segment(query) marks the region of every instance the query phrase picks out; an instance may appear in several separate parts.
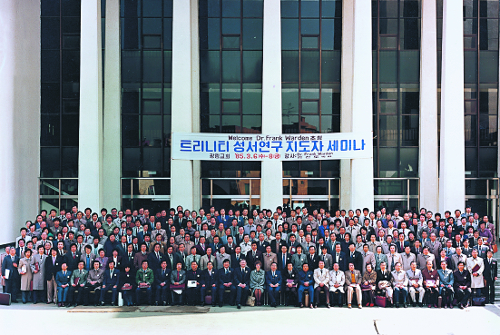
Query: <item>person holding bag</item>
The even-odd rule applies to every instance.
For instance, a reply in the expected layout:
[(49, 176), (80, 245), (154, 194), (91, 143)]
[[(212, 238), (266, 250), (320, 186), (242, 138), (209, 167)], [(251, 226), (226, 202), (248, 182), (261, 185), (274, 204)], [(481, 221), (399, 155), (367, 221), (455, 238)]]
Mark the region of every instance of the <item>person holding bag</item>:
[(366, 263), (366, 270), (363, 275), (361, 283), (361, 288), (364, 302), (366, 307), (371, 306), (369, 307), (374, 307), (374, 292), (376, 287), (377, 273), (374, 271), (371, 263)]
[(30, 298), (31, 287), (32, 283), (33, 274), (31, 266), (33, 261), (31, 257), (32, 251), (31, 249), (25, 249), (24, 257), (20, 259), (18, 269), (19, 273), (21, 277), (21, 282), (20, 289), (22, 293), (22, 300), (23, 304), (26, 304)]

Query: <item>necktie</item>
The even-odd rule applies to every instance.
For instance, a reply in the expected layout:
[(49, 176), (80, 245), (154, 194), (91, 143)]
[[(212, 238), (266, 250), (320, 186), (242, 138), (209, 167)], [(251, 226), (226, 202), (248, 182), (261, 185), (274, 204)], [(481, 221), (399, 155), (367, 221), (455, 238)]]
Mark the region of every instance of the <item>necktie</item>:
[(228, 269), (225, 269), (225, 274), (228, 274)]
[(285, 268), (286, 264), (286, 254), (283, 254), (282, 267), (283, 268)]
[(394, 255), (392, 255), (392, 258), (391, 271), (395, 270), (394, 269)]
[(91, 256), (87, 255), (86, 267), (88, 271), (89, 270), (90, 262), (90, 257)]
[(82, 274), (82, 270), (79, 271), (80, 275)]

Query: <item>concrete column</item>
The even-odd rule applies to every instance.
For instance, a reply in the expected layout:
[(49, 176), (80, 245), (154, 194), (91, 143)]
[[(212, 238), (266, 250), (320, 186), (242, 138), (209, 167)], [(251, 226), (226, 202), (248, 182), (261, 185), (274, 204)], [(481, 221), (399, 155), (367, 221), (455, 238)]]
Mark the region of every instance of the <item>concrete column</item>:
[[(280, 0), (265, 0), (263, 10), (263, 62), (262, 97), (262, 134), (280, 134), (282, 131), (282, 106), (281, 83), (281, 19)], [(282, 162), (278, 160), (263, 160), (261, 166), (261, 208), (267, 208), (273, 210), (278, 206), (283, 206), (283, 181)]]
[[(342, 36), (341, 59), (341, 116), (340, 120), (341, 124), (341, 132), (352, 132), (352, 94), (353, 64), (352, 60), (353, 54), (353, 33), (354, 15), (353, 0), (346, 0), (342, 2)], [(340, 208), (347, 210), (351, 208), (351, 160), (340, 160)]]
[[(373, 131), (372, 118), (372, 48), (371, 0), (354, 0), (353, 59), (352, 90), (352, 121), (351, 126), (353, 132), (358, 132)], [(351, 204), (352, 209), (362, 208), (366, 207), (372, 209), (374, 208), (374, 194), (373, 190), (374, 186), (373, 175), (373, 159), (353, 159), (351, 162)]]
[[(122, 168), (121, 145), (121, 60), (120, 37), (120, 0), (106, 0), (105, 31), (104, 90), (103, 153), (103, 194), (102, 205), (109, 210), (114, 207), (120, 208), (121, 200), (121, 174)], [(96, 208), (95, 211), (99, 212), (100, 208)]]
[(78, 207), (83, 208), (89, 207), (94, 211), (99, 211), (103, 203), (102, 191), (103, 165), (103, 140), (102, 75), (101, 13), (101, 0), (86, 0), (81, 2), (81, 30), (80, 85), (79, 168)]
[(439, 210), (443, 212), (447, 210), (463, 209), (465, 204), (465, 184), (464, 113), (464, 63), (463, 40), (463, 6), (462, 1), (450, 0), (443, 0), (443, 24), (442, 57), (441, 102), (440, 164), (439, 195)]
[(424, 207), (434, 212), (438, 211), (438, 205), (439, 195), (438, 188), (439, 184), (438, 179), (438, 140), (437, 136), (438, 132), (437, 126), (438, 122), (437, 111), (438, 98), (437, 95), (437, 45), (436, 0), (427, 0), (422, 2), (421, 54), (420, 63), (420, 100), (419, 123), (419, 149), (420, 207)]
[(5, 221), (0, 230), (0, 245), (14, 242), (24, 221), (33, 220), (38, 212), (39, 204), (38, 197), (39, 191), (40, 153), (40, 37), (40, 0), (3, 0), (0, 6), (0, 128), (0, 194), (0, 213), (17, 213), (15, 219)]
[[(198, 36), (197, 26), (198, 6), (196, 1), (173, 0), (172, 52), (172, 132), (192, 132), (199, 129), (199, 79), (193, 80), (199, 74), (199, 63), (196, 52), (192, 48), (198, 48), (198, 39), (192, 36)], [(193, 164), (193, 161), (185, 160), (171, 160), (171, 207), (182, 206), (189, 209), (194, 209), (195, 201), (199, 202), (199, 189), (195, 193), (195, 188), (200, 189), (199, 174), (199, 163)]]
[[(199, 49), (199, 17), (198, 0), (191, 0), (191, 53), (192, 61), (191, 78), (192, 98), (193, 132), (198, 133), (200, 132), (200, 96)], [(200, 181), (201, 175), (201, 161), (193, 161), (193, 206), (192, 210), (198, 210), (201, 206), (201, 185)]]

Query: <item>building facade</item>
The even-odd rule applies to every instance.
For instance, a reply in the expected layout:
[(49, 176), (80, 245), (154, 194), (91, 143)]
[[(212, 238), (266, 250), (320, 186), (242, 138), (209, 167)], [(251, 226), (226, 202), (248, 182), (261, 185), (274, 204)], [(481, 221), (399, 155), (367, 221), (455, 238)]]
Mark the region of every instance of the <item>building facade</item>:
[[(96, 211), (103, 207), (163, 209), (181, 205), (187, 208), (245, 206), (271, 209), (279, 205), (336, 208), (427, 208), (434, 211), (463, 209), (465, 204), (496, 219), (498, 212), (499, 0), (33, 0), (5, 0), (0, 15), (0, 62), (1, 84), (0, 179), (2, 212), (24, 213), (31, 220), (41, 209), (89, 207)], [(373, 131), (374, 159), (277, 162), (171, 161), (171, 132), (260, 133), (316, 133)], [(0, 244), (13, 241), (22, 222), (14, 222), (0, 232)]]

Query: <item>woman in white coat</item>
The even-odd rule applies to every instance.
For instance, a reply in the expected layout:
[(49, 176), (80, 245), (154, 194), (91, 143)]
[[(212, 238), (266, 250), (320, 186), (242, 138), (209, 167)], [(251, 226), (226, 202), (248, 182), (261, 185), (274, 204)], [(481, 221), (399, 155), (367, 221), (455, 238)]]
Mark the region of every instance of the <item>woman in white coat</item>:
[(46, 282), (45, 277), (45, 262), (48, 256), (44, 252), (44, 247), (40, 244), (37, 249), (38, 249), (38, 253), (33, 256), (33, 261), (31, 266), (33, 274), (33, 303), (35, 304), (39, 301), (43, 301), (45, 296), (44, 291), (45, 293), (45, 286)]

